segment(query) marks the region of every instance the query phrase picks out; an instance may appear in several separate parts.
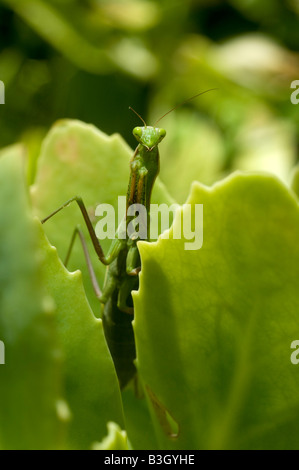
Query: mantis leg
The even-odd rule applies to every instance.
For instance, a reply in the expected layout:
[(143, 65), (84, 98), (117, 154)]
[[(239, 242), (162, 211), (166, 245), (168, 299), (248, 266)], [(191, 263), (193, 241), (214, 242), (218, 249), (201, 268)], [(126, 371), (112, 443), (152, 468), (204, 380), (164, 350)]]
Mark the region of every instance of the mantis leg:
[(146, 194), (146, 179), (148, 172), (145, 168), (141, 168), (139, 171), (139, 178), (137, 186), (137, 199), (139, 203), (139, 204), (143, 204), (146, 208), (147, 207)]
[(140, 258), (139, 251), (135, 243), (128, 251), (128, 252), (126, 260), (126, 270), (127, 274), (131, 276), (135, 276), (141, 271)]
[(83, 201), (80, 197), (76, 196), (69, 200), (60, 207), (55, 211), (41, 221), (42, 225), (44, 223), (59, 212), (70, 205), (74, 200), (78, 205), (80, 209), (90, 236), (96, 253), (97, 253), (99, 259), (104, 265), (108, 265), (117, 257), (117, 252), (113, 252), (108, 256), (106, 257), (100, 244), (97, 237), (92, 224), (89, 217), (88, 213)]
[(102, 295), (102, 292), (98, 284), (97, 280), (91, 260), (88, 250), (86, 240), (84, 235), (80, 227), (81, 226), (77, 226), (74, 231), (64, 264), (66, 268), (69, 261), (73, 246), (77, 235), (78, 235), (82, 245), (85, 258), (90, 278), (92, 283), (93, 289), (97, 298), (100, 299)]

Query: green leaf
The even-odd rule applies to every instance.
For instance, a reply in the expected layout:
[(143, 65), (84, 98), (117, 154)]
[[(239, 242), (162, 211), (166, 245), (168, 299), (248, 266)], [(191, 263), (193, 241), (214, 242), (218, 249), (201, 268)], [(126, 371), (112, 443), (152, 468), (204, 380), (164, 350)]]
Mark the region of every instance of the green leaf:
[[(136, 336), (138, 366), (155, 419), (160, 448), (193, 449), (286, 449), (299, 448), (299, 427), (297, 417), (299, 406), (299, 371), (290, 361), (292, 341), (299, 338), (298, 314), (299, 308), (298, 286), (299, 272), (299, 212), (297, 202), (291, 193), (276, 178), (268, 176), (237, 174), (210, 188), (194, 183), (188, 204), (203, 204), (203, 247), (196, 251), (184, 250), (185, 240), (173, 240), (171, 229), (169, 241), (164, 236), (155, 244), (139, 243), (142, 261), (139, 293), (134, 293), (135, 313), (134, 327)], [(180, 217), (178, 213), (174, 226), (178, 224)]]
[(80, 270), (73, 273), (68, 272), (59, 260), (56, 249), (50, 246), (40, 227), (40, 247), (44, 254), (43, 270), (45, 285), (49, 294), (54, 299), (57, 310), (57, 326), (60, 342), (64, 355), (64, 373), (66, 398), (69, 405), (71, 417), (69, 429), (69, 447), (76, 449), (90, 449), (93, 443), (104, 437), (106, 433), (106, 423), (112, 420), (123, 425), (123, 417), (121, 400), (118, 382), (117, 378), (104, 336), (101, 320), (95, 318), (86, 298)]
[(63, 405), (63, 395), (61, 371), (61, 354), (55, 327), (55, 319), (53, 305), (43, 287), (41, 265), (42, 255), (38, 247), (38, 235), (30, 213), (25, 185), (25, 172), (23, 166), (23, 147), (14, 146), (0, 153), (0, 335), (0, 339), (5, 345), (5, 364), (0, 366), (0, 449), (55, 449), (64, 447), (65, 422), (59, 411)]
[[(86, 299), (80, 272), (69, 273), (60, 262), (55, 248), (51, 247), (44, 235), (39, 221), (33, 220), (29, 207), (25, 184), (25, 172), (23, 166), (23, 153), (21, 147), (13, 147), (0, 155), (0, 211), (1, 215), (0, 236), (0, 286), (0, 338), (4, 345), (6, 364), (0, 366), (0, 446), (5, 449), (31, 449), (64, 448), (87, 449), (106, 435), (106, 422), (113, 420), (123, 425), (123, 415), (118, 382), (110, 355), (104, 337), (101, 321), (95, 318)], [(68, 438), (66, 439), (65, 422), (68, 422)]]

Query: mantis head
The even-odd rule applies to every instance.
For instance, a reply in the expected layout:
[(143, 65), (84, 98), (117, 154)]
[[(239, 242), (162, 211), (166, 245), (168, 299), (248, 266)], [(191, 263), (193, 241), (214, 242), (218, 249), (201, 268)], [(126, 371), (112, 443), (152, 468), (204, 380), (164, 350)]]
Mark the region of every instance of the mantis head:
[[(133, 134), (138, 142), (142, 145), (149, 151), (150, 151), (158, 145), (166, 135), (166, 131), (164, 129), (155, 127), (147, 126), (143, 118), (131, 107), (129, 107), (142, 121), (144, 123), (144, 127), (135, 127), (133, 130)], [(155, 122), (155, 125), (162, 119), (170, 113), (179, 107), (203, 94), (216, 89), (217, 88), (210, 89), (195, 95), (174, 107), (167, 112)]]
[(133, 134), (137, 141), (142, 145), (149, 151), (150, 151), (160, 143), (165, 136), (166, 135), (166, 131), (162, 128), (157, 128), (149, 126), (145, 126), (143, 127), (135, 127), (133, 130)]

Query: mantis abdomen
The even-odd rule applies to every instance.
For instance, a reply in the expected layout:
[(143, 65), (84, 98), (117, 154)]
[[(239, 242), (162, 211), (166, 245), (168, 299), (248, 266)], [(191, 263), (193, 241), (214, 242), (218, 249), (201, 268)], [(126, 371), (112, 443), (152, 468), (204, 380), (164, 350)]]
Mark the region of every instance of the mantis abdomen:
[(131, 289), (137, 290), (139, 285), (139, 280), (138, 276), (132, 277), (125, 273), (126, 250), (123, 250), (115, 261), (106, 269), (110, 271), (109, 277), (113, 276), (114, 289), (110, 294), (102, 309), (102, 318), (104, 333), (115, 367), (121, 389), (123, 389), (136, 373), (136, 369), (134, 363), (136, 356), (135, 342), (132, 321), (134, 317), (133, 312), (133, 304), (131, 292), (123, 300), (124, 304), (131, 310), (125, 312), (118, 307), (120, 301), (121, 289), (124, 283), (129, 283)]
[(136, 356), (135, 341), (132, 323), (133, 317), (118, 309), (117, 304), (117, 300), (118, 292), (116, 291), (108, 300), (105, 305), (103, 310), (102, 319), (105, 336), (111, 355), (113, 359), (115, 368), (121, 389), (125, 387), (130, 380), (134, 377), (136, 370), (134, 363)]

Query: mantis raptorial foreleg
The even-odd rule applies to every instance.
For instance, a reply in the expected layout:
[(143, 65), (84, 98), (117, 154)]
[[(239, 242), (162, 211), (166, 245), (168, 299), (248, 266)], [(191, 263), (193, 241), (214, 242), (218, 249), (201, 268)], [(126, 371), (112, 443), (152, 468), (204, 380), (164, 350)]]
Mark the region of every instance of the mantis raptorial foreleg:
[(42, 225), (51, 218), (62, 210), (69, 206), (72, 202), (76, 202), (78, 205), (82, 214), (87, 228), (95, 250), (97, 254), (99, 259), (103, 264), (107, 266), (114, 260), (117, 255), (117, 251), (111, 253), (106, 257), (100, 244), (95, 232), (84, 203), (81, 197), (75, 196), (66, 202), (61, 206), (45, 218), (41, 220)]

